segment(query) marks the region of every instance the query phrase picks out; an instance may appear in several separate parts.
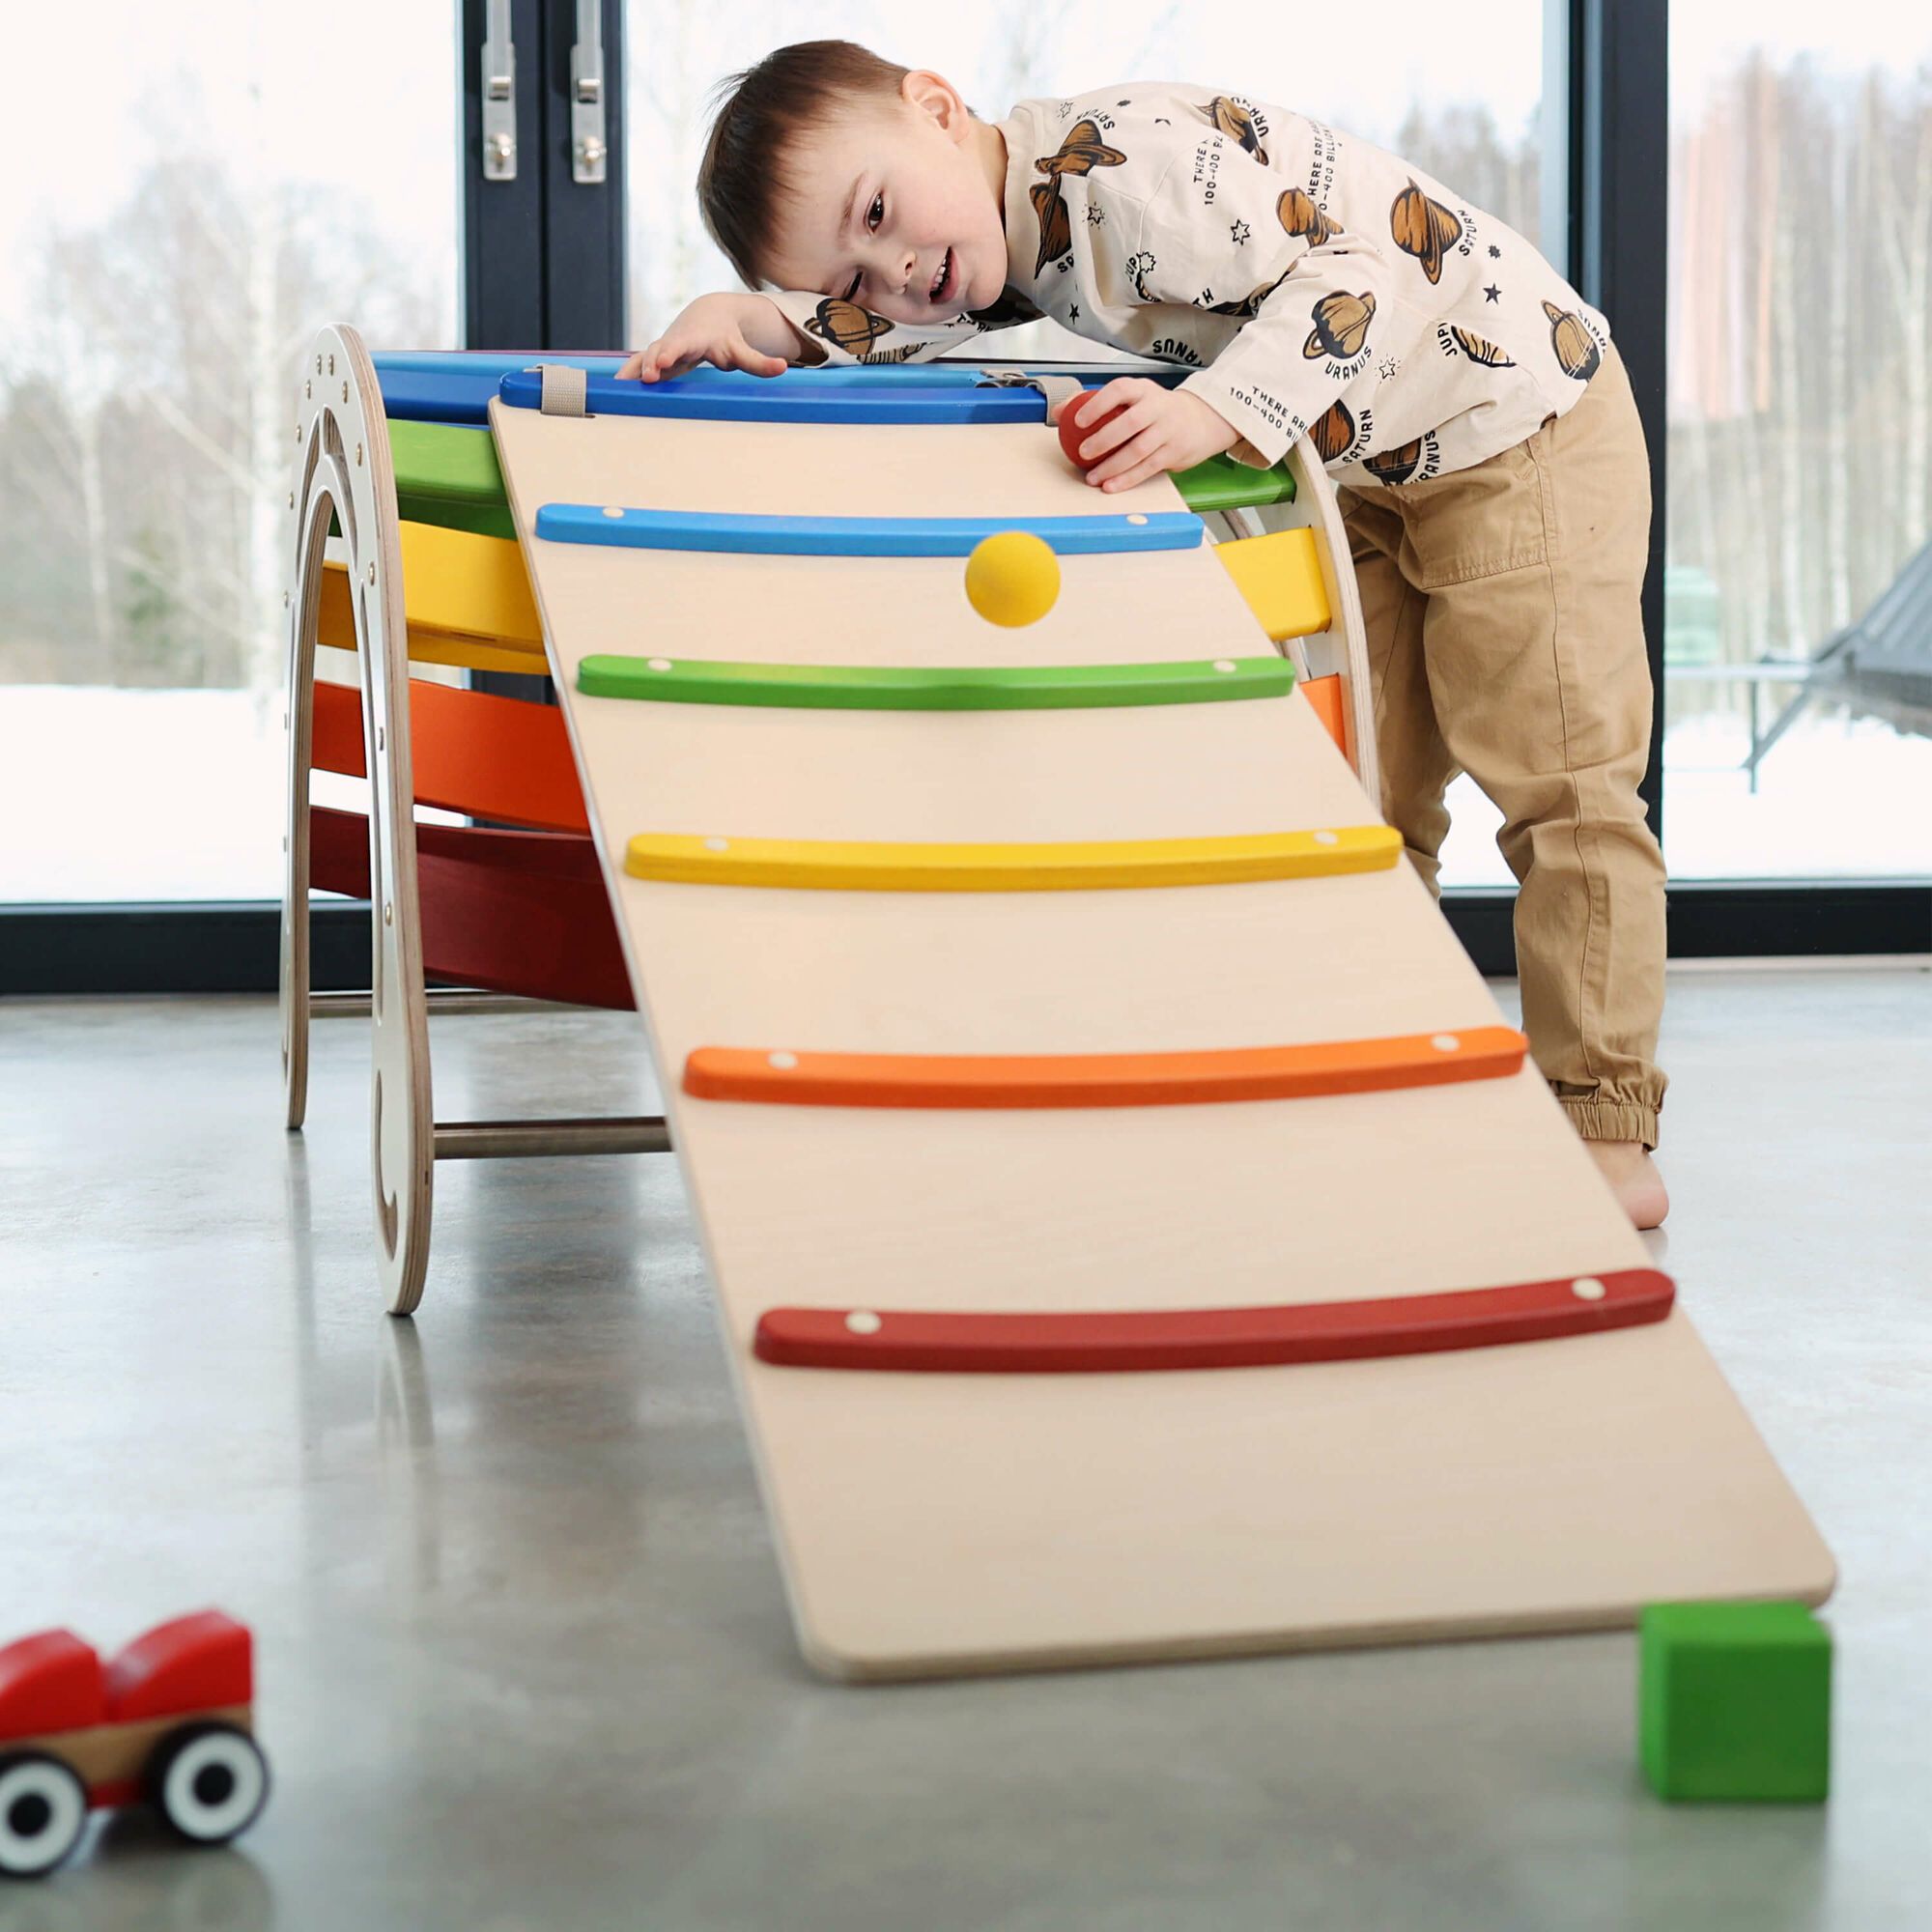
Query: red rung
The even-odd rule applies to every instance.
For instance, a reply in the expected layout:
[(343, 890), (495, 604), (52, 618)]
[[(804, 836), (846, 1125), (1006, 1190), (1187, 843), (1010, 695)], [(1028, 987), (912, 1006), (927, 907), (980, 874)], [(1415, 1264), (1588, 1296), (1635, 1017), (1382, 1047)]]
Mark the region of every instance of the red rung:
[(1657, 1269), (1627, 1269), (1494, 1288), (1349, 1301), (1236, 1308), (1077, 1313), (979, 1313), (789, 1308), (768, 1309), (759, 1320), (753, 1345), (758, 1359), (780, 1366), (903, 1372), (1036, 1374), (1171, 1371), (1313, 1363), (1454, 1350), (1592, 1333), (1663, 1320), (1674, 1300), (1674, 1284)]
[[(573, 835), (416, 825), (418, 893), (426, 977), (532, 998), (623, 1009), (634, 1008), (627, 970), (592, 840)], [(318, 807), (311, 809), (311, 883), (317, 889), (366, 898), (370, 891), (367, 821), (362, 815)]]

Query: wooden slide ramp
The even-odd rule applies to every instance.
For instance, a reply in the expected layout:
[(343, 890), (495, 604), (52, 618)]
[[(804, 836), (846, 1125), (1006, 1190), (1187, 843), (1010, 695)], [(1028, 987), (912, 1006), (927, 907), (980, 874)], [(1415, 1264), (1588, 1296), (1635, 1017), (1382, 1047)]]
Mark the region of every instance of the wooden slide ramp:
[[(1100, 519), (1128, 529), (1165, 528), (1181, 502), (1166, 480), (1110, 498), (1085, 487), (1037, 423), (825, 425), (546, 414), (497, 399), (489, 413), (683, 1174), (696, 1213), (803, 1649), (830, 1674), (882, 1677), (1630, 1624), (1648, 1600), (1827, 1595), (1833, 1566), (1815, 1530), (1354, 776), (1301, 697), (1269, 678), (1227, 701), (912, 710), (657, 700), (647, 688), (732, 667), (981, 669), (1230, 664), (1236, 683), (1277, 655), (1208, 545), (1064, 555), (1058, 604), (1030, 629), (997, 630), (968, 608), (959, 554), (794, 554), (779, 519)], [(715, 517), (738, 549), (663, 548)]]

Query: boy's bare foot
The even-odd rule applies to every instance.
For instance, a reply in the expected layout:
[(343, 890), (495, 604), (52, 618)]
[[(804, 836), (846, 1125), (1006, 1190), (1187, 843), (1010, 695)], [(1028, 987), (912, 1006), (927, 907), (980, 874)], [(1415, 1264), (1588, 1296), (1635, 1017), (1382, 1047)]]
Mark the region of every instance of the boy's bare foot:
[(1668, 1212), (1669, 1202), (1665, 1185), (1647, 1150), (1638, 1142), (1585, 1141), (1585, 1146), (1618, 1201), (1636, 1228), (1644, 1230), (1659, 1228)]

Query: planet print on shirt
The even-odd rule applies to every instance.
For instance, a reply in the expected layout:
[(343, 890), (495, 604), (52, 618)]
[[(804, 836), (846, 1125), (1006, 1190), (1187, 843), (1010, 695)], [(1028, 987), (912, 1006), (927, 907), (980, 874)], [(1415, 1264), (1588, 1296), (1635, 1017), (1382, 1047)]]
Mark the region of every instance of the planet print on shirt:
[(1394, 449), (1381, 452), (1365, 459), (1363, 467), (1382, 483), (1392, 485), (1406, 481), (1415, 471), (1423, 456), (1423, 442), (1418, 439)]
[(1480, 365), (1494, 368), (1507, 368), (1517, 366), (1512, 358), (1501, 348), (1469, 330), (1459, 326), (1451, 326), (1448, 333), (1462, 353)]
[(1337, 460), (1350, 446), (1354, 440), (1355, 422), (1346, 407), (1339, 399), (1309, 430), (1307, 439), (1324, 464)]
[(1090, 118), (1075, 123), (1054, 156), (1037, 158), (1035, 164), (1047, 178), (1031, 185), (1028, 193), (1039, 223), (1040, 241), (1034, 272), (1037, 277), (1048, 264), (1071, 251), (1070, 218), (1063, 196), (1062, 180), (1066, 175), (1085, 176), (1097, 166), (1120, 166), (1127, 159), (1125, 154), (1101, 142), (1098, 124)]
[(1245, 298), (1203, 305), (1208, 313), (1236, 317), (1244, 321), (1254, 319), (1267, 297), (1287, 279), (1286, 270), (1283, 275), (1268, 283), (1256, 287)]
[(1364, 350), (1369, 324), (1377, 308), (1374, 294), (1367, 291), (1358, 296), (1337, 291), (1321, 298), (1310, 311), (1315, 326), (1304, 344), (1303, 356), (1312, 360), (1327, 355), (1343, 361), (1350, 361)]
[(807, 331), (857, 357), (867, 355), (874, 341), (895, 328), (894, 323), (843, 298), (828, 298), (818, 302), (814, 315), (805, 326)]
[(1261, 144), (1261, 131), (1253, 112), (1231, 97), (1217, 96), (1200, 109), (1220, 131), (1234, 139), (1262, 164), (1267, 165), (1268, 156)]
[(1551, 325), (1552, 347), (1558, 363), (1566, 374), (1581, 382), (1589, 381), (1601, 364), (1602, 356), (1599, 345), (1579, 316), (1544, 299), (1542, 306)]
[(1399, 248), (1416, 258), (1432, 286), (1439, 281), (1444, 253), (1462, 238), (1463, 224), (1453, 211), (1434, 200), (1410, 178), (1407, 187), (1396, 196), (1390, 211), (1391, 235)]
[(1284, 230), (1292, 237), (1306, 240), (1311, 247), (1321, 246), (1341, 231), (1301, 188), (1289, 188), (1279, 197), (1276, 209), (1278, 218)]

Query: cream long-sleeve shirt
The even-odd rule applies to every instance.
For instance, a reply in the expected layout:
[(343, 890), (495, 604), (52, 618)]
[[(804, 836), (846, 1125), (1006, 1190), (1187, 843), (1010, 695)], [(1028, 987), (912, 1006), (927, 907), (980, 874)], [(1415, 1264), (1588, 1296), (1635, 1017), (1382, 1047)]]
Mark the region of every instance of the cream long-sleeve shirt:
[(1233, 455), (1268, 466), (1305, 435), (1338, 481), (1393, 485), (1467, 468), (1520, 441), (1577, 402), (1609, 341), (1608, 327), (1525, 239), (1397, 156), (1271, 103), (1188, 85), (1126, 83), (1067, 99), (1021, 101), (1000, 126), (1008, 156), (1004, 209), (1010, 275), (1000, 303), (931, 329), (892, 323), (841, 299), (769, 291), (777, 304), (835, 360), (903, 361), (936, 355), (991, 328), (1048, 315), (1078, 334), (1194, 370), (1184, 383), (1241, 434)]

